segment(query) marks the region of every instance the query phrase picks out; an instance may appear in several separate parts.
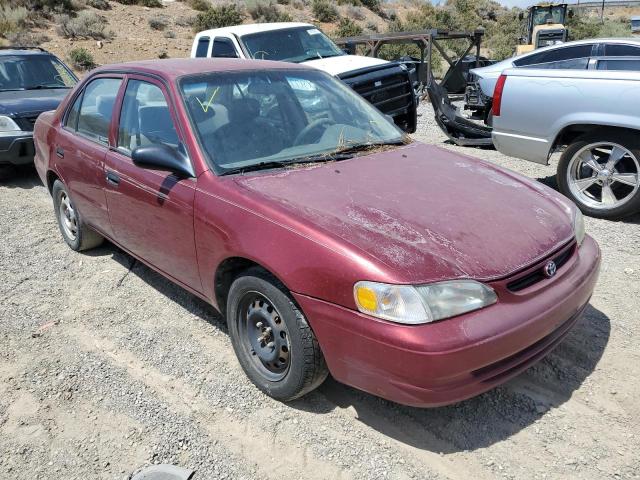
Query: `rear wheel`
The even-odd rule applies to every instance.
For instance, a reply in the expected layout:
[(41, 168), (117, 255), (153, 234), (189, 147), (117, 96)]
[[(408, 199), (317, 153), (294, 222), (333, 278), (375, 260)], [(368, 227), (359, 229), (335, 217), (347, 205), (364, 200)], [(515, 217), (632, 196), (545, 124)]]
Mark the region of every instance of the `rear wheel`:
[(56, 180), (53, 185), (52, 192), (54, 207), (58, 224), (64, 240), (71, 249), (77, 251), (81, 251), (96, 247), (104, 241), (103, 237), (93, 230), (83, 222), (81, 215), (76, 209), (71, 199), (66, 187), (60, 180)]
[(231, 287), (228, 300), (227, 317), (230, 335), (235, 352), (243, 369), (252, 382), (266, 394), (280, 401), (288, 401), (298, 398), (319, 386), (326, 378), (328, 371), (317, 341), (304, 316), (294, 303), (283, 285), (260, 269), (251, 269), (235, 280)]
[(590, 133), (579, 138), (564, 151), (559, 162), (557, 178), (559, 188), (562, 193), (573, 200), (584, 213), (591, 216), (610, 219), (621, 218), (640, 211), (640, 143), (634, 136), (627, 133), (613, 130), (605, 130), (599, 133)]

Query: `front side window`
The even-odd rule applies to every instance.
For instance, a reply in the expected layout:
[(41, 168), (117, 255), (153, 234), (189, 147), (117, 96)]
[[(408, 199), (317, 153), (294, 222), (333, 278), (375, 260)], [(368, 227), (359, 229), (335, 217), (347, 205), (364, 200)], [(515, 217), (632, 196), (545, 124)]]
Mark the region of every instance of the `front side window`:
[(0, 91), (25, 90), (48, 89), (69, 89), (77, 83), (77, 77), (56, 58), (50, 55), (41, 55), (14, 55), (0, 56)]
[(162, 144), (177, 148), (179, 143), (178, 137), (168, 104), (162, 91), (159, 87), (151, 83), (137, 80), (130, 80), (127, 84), (122, 106), (118, 131), (118, 148), (128, 153), (140, 147)]
[(238, 58), (238, 56), (235, 47), (230, 39), (222, 38), (216, 38), (214, 41), (212, 56), (222, 58)]
[[(592, 53), (593, 44), (587, 44), (585, 45), (580, 45), (546, 50), (523, 57), (513, 62), (515, 66), (520, 67), (527, 66), (533, 68), (585, 68)], [(542, 64), (555, 63), (557, 62), (565, 62), (566, 65), (575, 65), (573, 66), (546, 67)], [(584, 62), (577, 62), (572, 64), (566, 61), (583, 60), (587, 60)]]
[(261, 32), (242, 36), (241, 40), (244, 44), (250, 58), (283, 61), (298, 63), (311, 60), (337, 56), (345, 54), (331, 40), (318, 29), (314, 27), (298, 27)]
[(377, 110), (341, 82), (322, 72), (308, 71), (250, 71), (199, 75), (184, 78), (180, 83), (181, 91), (195, 131), (205, 152), (219, 173), (229, 173), (242, 169), (278, 164), (326, 161), (334, 159), (348, 151), (405, 142), (405, 135)]
[(622, 44), (605, 44), (605, 56), (617, 57), (626, 56), (636, 57), (640, 57), (640, 47)]
[[(108, 143), (109, 130), (116, 97), (123, 79), (111, 78), (99, 78), (92, 81), (85, 87), (78, 113), (77, 124), (76, 129), (78, 133), (105, 144)], [(73, 107), (67, 119), (73, 115)]]

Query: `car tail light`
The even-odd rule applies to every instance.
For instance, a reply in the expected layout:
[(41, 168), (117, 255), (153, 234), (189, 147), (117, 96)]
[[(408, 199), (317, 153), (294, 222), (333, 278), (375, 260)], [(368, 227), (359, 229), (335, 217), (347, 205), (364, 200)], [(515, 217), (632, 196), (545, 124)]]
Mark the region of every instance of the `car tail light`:
[(499, 78), (496, 84), (493, 96), (492, 111), (492, 116), (496, 117), (500, 116), (501, 112), (502, 95), (507, 77), (506, 75), (502, 74)]

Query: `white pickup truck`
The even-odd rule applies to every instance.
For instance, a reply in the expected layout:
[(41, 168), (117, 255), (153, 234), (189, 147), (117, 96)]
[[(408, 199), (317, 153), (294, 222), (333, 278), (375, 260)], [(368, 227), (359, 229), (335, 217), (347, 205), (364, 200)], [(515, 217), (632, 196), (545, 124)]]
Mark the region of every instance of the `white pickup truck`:
[(194, 40), (191, 52), (191, 58), (203, 57), (244, 58), (282, 61), (305, 64), (324, 71), (342, 80), (381, 111), (393, 118), (395, 123), (404, 130), (412, 134), (415, 130), (417, 123), (417, 98), (414, 91), (412, 79), (406, 65), (366, 56), (349, 55), (342, 50), (313, 24), (286, 22), (238, 25), (199, 32)]
[(640, 58), (625, 57), (618, 59), (607, 59), (606, 70), (509, 69), (503, 72), (496, 85), (493, 98), (493, 128), (492, 137), (495, 147), (504, 154), (547, 165), (552, 152), (562, 151), (557, 170), (557, 182), (560, 191), (571, 199), (588, 215), (604, 218), (620, 218), (640, 211), (640, 71), (625, 71), (639, 68)]

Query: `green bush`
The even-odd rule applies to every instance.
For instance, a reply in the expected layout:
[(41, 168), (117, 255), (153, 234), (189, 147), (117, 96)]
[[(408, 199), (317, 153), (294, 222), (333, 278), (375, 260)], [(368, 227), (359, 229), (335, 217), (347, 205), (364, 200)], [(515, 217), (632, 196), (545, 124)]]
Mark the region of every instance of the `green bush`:
[(81, 12), (75, 17), (71, 17), (67, 14), (56, 15), (57, 30), (58, 34), (66, 38), (85, 38), (102, 39), (107, 38), (111, 35), (105, 31), (106, 27), (106, 22), (105, 18), (90, 11), (86, 10)]
[(138, 5), (151, 8), (161, 8), (162, 4), (160, 0), (115, 0), (119, 3), (126, 5)]
[(163, 17), (159, 16), (155, 16), (157, 17), (152, 17), (148, 19), (148, 23), (151, 28), (155, 30), (164, 30), (168, 25), (167, 19)]
[(294, 20), (291, 15), (285, 12), (281, 12), (276, 5), (270, 1), (267, 2), (258, 0), (253, 5), (249, 6), (247, 10), (252, 19), (260, 23), (283, 22), (290, 22)]
[(235, 4), (228, 4), (215, 7), (211, 7), (205, 11), (198, 14), (194, 21), (194, 29), (196, 32), (204, 30), (241, 24), (243, 20), (243, 15)]
[(208, 10), (211, 6), (211, 3), (207, 0), (189, 0), (188, 4), (195, 10), (200, 11), (204, 11)]
[(69, 51), (69, 60), (72, 66), (76, 69), (81, 71), (93, 69), (96, 65), (92, 55), (87, 49), (81, 47), (79, 48), (75, 48)]
[(2, 5), (0, 8), (0, 36), (5, 37), (9, 34), (18, 32), (23, 28), (28, 16), (28, 10), (24, 7), (12, 7), (8, 5)]
[(23, 29), (18, 31), (10, 33), (6, 35), (7, 40), (9, 41), (11, 45), (20, 46), (37, 46), (41, 44), (50, 40), (46, 35), (37, 33), (33, 33)]
[(86, 0), (86, 5), (100, 10), (108, 10), (112, 8), (107, 0)]
[(363, 28), (352, 20), (348, 18), (342, 18), (333, 34), (334, 38), (352, 37), (359, 36), (363, 34)]
[(368, 9), (375, 13), (380, 14), (382, 13), (382, 4), (381, 0), (360, 0), (362, 5), (366, 7)]
[(331, 4), (326, 0), (314, 0), (312, 6), (312, 11), (315, 17), (318, 21), (326, 23), (330, 23), (336, 21), (339, 17), (337, 9)]

